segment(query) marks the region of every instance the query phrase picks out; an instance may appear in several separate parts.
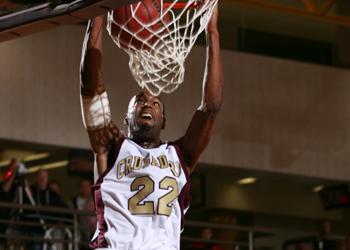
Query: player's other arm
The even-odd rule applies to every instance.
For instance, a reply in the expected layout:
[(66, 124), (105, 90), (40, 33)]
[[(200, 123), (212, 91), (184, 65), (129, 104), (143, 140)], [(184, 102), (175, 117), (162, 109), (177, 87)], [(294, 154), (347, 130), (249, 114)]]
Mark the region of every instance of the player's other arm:
[(215, 122), (222, 103), (223, 81), (224, 81), (223, 70), (220, 54), (220, 44), (219, 33), (217, 27), (218, 10), (216, 6), (206, 30), (209, 45), (207, 55), (206, 70), (207, 74), (204, 75), (203, 84), (202, 101), (200, 106), (195, 113), (185, 134), (179, 141), (180, 146), (186, 162), (188, 164), (190, 173), (192, 173), (198, 160), (200, 155), (207, 146), (212, 135)]
[(108, 150), (113, 139), (118, 139), (120, 134), (119, 130), (112, 122), (108, 99), (101, 73), (102, 57), (102, 38), (104, 26), (104, 16), (99, 16), (89, 21), (83, 45), (80, 69), (81, 97), (81, 104), (84, 124), (87, 130), (89, 137), (91, 146), (94, 153), (99, 175), (104, 172), (107, 167)]

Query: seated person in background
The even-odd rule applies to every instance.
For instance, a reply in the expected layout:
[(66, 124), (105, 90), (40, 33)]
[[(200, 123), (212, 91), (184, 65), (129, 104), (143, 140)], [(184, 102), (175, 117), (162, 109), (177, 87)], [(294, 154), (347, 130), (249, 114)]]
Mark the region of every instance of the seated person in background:
[[(92, 198), (91, 191), (92, 182), (88, 179), (82, 179), (80, 182), (80, 187), (79, 194), (72, 198), (70, 206), (73, 208), (79, 210), (91, 211), (92, 212), (94, 211), (94, 207)], [(92, 236), (96, 226), (96, 215), (88, 216), (83, 215), (78, 218), (79, 225), (81, 229), (80, 232), (80, 241), (88, 243)], [(91, 249), (87, 247), (80, 247), (80, 250), (87, 249)]]
[(335, 240), (331, 238), (332, 229), (332, 225), (330, 220), (329, 219), (325, 219), (320, 222), (320, 238), (317, 244), (314, 248), (316, 250), (338, 250), (338, 242)]
[[(48, 172), (45, 170), (39, 170), (36, 174), (36, 181), (30, 188), (25, 177), (24, 170), (21, 174), (21, 165), (21, 164), (14, 160), (10, 164), (9, 169), (6, 175), (7, 177), (1, 187), (7, 200), (11, 202), (36, 206), (66, 207), (66, 206), (59, 194), (49, 189), (48, 184)], [(43, 224), (41, 226), (29, 227), (21, 226), (14, 228), (12, 227), (8, 230), (9, 234), (14, 234), (14, 232), (18, 232), (23, 235), (42, 238), (46, 228), (45, 223), (49, 222), (54, 223), (61, 217), (66, 216), (61, 214), (31, 210), (16, 209), (16, 211), (12, 211), (10, 216), (22, 220), (34, 222)], [(42, 250), (42, 242), (32, 242), (28, 242), (26, 249), (37, 250)], [(22, 165), (25, 168), (23, 164)]]
[(48, 185), (50, 190), (54, 191), (55, 192), (61, 196), (61, 189), (59, 183), (55, 180), (50, 180)]
[[(35, 184), (31, 185), (30, 190), (36, 205), (47, 206), (67, 207), (65, 203), (58, 193), (50, 189), (48, 184), (49, 182), (48, 171), (44, 170), (39, 170), (36, 174), (36, 179)], [(28, 202), (26, 203), (30, 203), (32, 202)]]
[(350, 235), (347, 235), (339, 244), (339, 249), (342, 250), (350, 250)]
[(295, 246), (295, 250), (312, 250), (310, 246), (308, 244), (304, 243), (299, 243)]
[(213, 232), (211, 228), (209, 227), (204, 227), (201, 231), (201, 232), (200, 236), (202, 241), (196, 242), (191, 245), (190, 249), (194, 249), (209, 250), (221, 250), (221, 247), (218, 245), (214, 243), (205, 242), (213, 239)]
[[(24, 178), (22, 178), (22, 172), (25, 168), (22, 163), (22, 169), (20, 170), (21, 163), (15, 159), (11, 159), (3, 179), (0, 186), (0, 192), (1, 202), (5, 202), (12, 203), (12, 202), (19, 203), (23, 203), (23, 198), (19, 198), (19, 187), (24, 185)], [(5, 234), (12, 236), (23, 235), (18, 226), (12, 225), (1, 224), (1, 231), (0, 233)], [(18, 209), (7, 207), (3, 207), (5, 208), (1, 208), (0, 214), (1, 218), (5, 219), (14, 218), (18, 217)], [(15, 240), (9, 237), (6, 242), (2, 242), (4, 249), (12, 248), (16, 249), (23, 248), (24, 242), (20, 240)]]

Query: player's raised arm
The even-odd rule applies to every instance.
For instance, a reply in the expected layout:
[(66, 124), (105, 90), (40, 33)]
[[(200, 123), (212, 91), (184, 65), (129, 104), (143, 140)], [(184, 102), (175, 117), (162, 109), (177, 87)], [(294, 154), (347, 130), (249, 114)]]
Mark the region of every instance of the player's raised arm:
[(88, 23), (83, 45), (82, 52), (80, 72), (81, 80), (81, 93), (83, 97), (87, 96), (91, 97), (102, 94), (105, 90), (105, 88), (101, 74), (102, 56), (102, 43), (104, 20), (104, 16), (98, 16), (98, 17), (91, 19)]
[(206, 30), (208, 43), (206, 69), (203, 80), (203, 84), (202, 101), (200, 106), (194, 115), (187, 130), (185, 135), (179, 140), (179, 144), (183, 153), (185, 160), (189, 167), (192, 173), (200, 155), (204, 150), (208, 144), (213, 132), (213, 128), (222, 103), (222, 93), (224, 77), (220, 53), (220, 44), (219, 33), (217, 27), (218, 10), (216, 5)]
[(113, 139), (117, 139), (120, 133), (118, 128), (111, 122), (111, 116), (107, 94), (105, 90), (105, 86), (101, 75), (102, 55), (102, 38), (104, 26), (104, 16), (99, 16), (89, 21), (83, 45), (80, 69), (81, 91), (81, 104), (84, 124), (87, 129), (92, 149), (95, 154), (99, 174), (102, 173), (107, 167), (107, 158), (108, 150)]

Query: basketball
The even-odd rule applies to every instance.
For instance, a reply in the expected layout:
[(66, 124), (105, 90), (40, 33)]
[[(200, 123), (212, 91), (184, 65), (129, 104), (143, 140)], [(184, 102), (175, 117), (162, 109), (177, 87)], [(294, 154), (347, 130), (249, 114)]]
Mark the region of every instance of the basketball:
[(113, 14), (114, 22), (111, 27), (112, 36), (119, 37), (120, 45), (125, 48), (145, 49), (149, 49), (158, 39), (157, 32), (163, 31), (164, 25), (169, 19), (167, 13), (161, 17), (161, 7), (160, 0), (143, 0), (143, 1), (125, 6), (114, 10)]

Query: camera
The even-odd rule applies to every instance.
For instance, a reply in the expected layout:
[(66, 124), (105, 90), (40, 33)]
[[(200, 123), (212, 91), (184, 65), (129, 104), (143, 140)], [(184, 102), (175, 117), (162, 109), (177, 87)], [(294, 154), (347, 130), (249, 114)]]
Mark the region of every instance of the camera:
[(21, 162), (18, 162), (17, 165), (18, 169), (17, 170), (16, 176), (15, 178), (17, 182), (20, 186), (24, 186), (25, 182), (25, 177), (28, 171), (28, 170), (25, 165)]
[(25, 175), (28, 171), (28, 170), (24, 164), (20, 162), (17, 164), (18, 168), (18, 172), (17, 170), (18, 175)]

